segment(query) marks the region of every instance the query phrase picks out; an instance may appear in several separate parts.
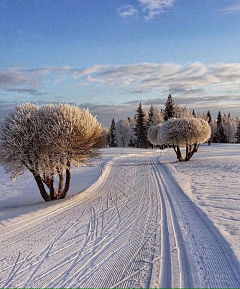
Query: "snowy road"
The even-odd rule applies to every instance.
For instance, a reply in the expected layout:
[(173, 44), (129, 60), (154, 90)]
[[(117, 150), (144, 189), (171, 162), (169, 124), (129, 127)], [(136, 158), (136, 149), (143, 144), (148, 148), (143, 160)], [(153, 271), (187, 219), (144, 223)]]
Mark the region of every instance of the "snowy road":
[(10, 227), (6, 226), (0, 233), (0, 287), (110, 287), (114, 288), (139, 287), (149, 288), (158, 287), (166, 288), (175, 287), (230, 288), (240, 288), (238, 267), (221, 236), (206, 217), (189, 199), (174, 180), (166, 167), (159, 163), (158, 157), (151, 157), (147, 155), (121, 157), (110, 163), (103, 178), (86, 194), (74, 199), (75, 201), (52, 213), (35, 217)]

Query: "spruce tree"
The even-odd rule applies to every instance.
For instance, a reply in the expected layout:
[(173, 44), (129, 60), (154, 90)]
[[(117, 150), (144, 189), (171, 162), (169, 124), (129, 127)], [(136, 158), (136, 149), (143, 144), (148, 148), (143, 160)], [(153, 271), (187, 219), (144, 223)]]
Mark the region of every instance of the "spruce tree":
[(192, 112), (193, 117), (195, 117), (196, 119), (196, 114), (194, 110), (194, 108)]
[(239, 125), (238, 124), (236, 135), (237, 143), (240, 143), (240, 122)]
[(148, 115), (148, 127), (149, 127), (153, 126), (153, 122), (154, 112), (154, 108), (152, 104), (150, 107), (150, 109)]
[(136, 124), (134, 129), (135, 133), (136, 141), (136, 147), (139, 148), (146, 148), (148, 147), (147, 130), (148, 129), (146, 121), (145, 114), (142, 108), (142, 104), (140, 103), (137, 110), (136, 111)]
[(209, 124), (212, 122), (212, 117), (210, 112), (208, 109), (207, 114), (207, 120)]
[(175, 115), (175, 104), (172, 98), (171, 94), (169, 94), (168, 99), (165, 105), (164, 114), (164, 121), (168, 121), (166, 120), (173, 118)]
[(228, 141), (228, 140), (223, 124), (223, 119), (220, 111), (218, 112), (217, 121), (217, 128), (216, 133), (214, 137), (214, 141), (218, 143), (227, 143)]
[(222, 124), (222, 116), (220, 111), (218, 112), (217, 121), (217, 127), (220, 127)]
[(113, 118), (110, 129), (109, 134), (109, 146), (111, 147), (115, 147), (117, 146), (116, 141), (116, 126), (114, 118)]

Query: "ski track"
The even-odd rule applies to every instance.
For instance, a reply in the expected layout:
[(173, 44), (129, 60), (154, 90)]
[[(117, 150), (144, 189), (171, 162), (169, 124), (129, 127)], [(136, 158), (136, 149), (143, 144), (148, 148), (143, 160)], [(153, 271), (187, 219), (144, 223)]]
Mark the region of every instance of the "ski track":
[(131, 156), (115, 159), (108, 175), (82, 199), (46, 216), (41, 216), (38, 221), (29, 219), (29, 223), (24, 222), (22, 226), (7, 230), (0, 237), (0, 286), (4, 288), (14, 287), (51, 288), (55, 287), (88, 288), (189, 288), (193, 287), (210, 288), (239, 288), (239, 273), (232, 263), (224, 244), (202, 215), (198, 208), (189, 200), (172, 177), (168, 170), (159, 161), (157, 157), (142, 154), (141, 156)]

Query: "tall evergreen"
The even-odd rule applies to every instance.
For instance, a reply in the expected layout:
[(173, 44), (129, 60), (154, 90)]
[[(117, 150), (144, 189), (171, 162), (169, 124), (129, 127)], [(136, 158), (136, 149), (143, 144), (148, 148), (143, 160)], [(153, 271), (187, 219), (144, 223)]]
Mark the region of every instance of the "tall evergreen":
[(194, 108), (192, 112), (193, 117), (195, 117), (196, 119), (196, 114), (194, 110)]
[(217, 121), (217, 127), (220, 127), (222, 124), (222, 116), (220, 111), (218, 112)]
[(212, 121), (212, 117), (210, 112), (208, 109), (207, 114), (207, 119), (208, 123), (211, 123)]
[(110, 129), (109, 134), (108, 143), (109, 141), (109, 146), (111, 147), (115, 147), (117, 146), (116, 139), (116, 126), (114, 118), (113, 118)]
[(165, 105), (164, 114), (164, 120), (167, 121), (169, 119), (173, 118), (175, 115), (175, 104), (172, 98), (171, 94), (169, 94), (168, 99)]
[(141, 103), (140, 103), (136, 111), (136, 124), (134, 129), (135, 133), (136, 141), (136, 147), (139, 148), (146, 148), (148, 147), (147, 130), (148, 129), (144, 111), (143, 112), (142, 105)]
[(240, 143), (240, 122), (237, 128), (236, 137), (238, 143)]
[(223, 124), (223, 119), (220, 111), (218, 112), (217, 121), (217, 129), (214, 137), (214, 141), (220, 143), (227, 143), (228, 141), (228, 140)]
[(150, 107), (150, 109), (148, 115), (148, 127), (152, 126), (153, 124), (154, 112), (154, 108), (152, 104)]

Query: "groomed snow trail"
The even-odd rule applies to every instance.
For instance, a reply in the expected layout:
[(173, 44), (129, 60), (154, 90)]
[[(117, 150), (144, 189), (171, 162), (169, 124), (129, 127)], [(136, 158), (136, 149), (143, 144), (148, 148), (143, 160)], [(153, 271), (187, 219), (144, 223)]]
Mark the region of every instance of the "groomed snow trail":
[(237, 270), (231, 262), (228, 252), (217, 232), (212, 231), (211, 225), (202, 217), (201, 213), (182, 191), (169, 172), (156, 158), (152, 158), (148, 155), (117, 158), (111, 165), (109, 172), (103, 180), (82, 198), (60, 210), (35, 220), (18, 227), (4, 229), (4, 233), (0, 233), (0, 287), (38, 287), (127, 288), (169, 288), (173, 287), (234, 288), (239, 288), (239, 278)]

